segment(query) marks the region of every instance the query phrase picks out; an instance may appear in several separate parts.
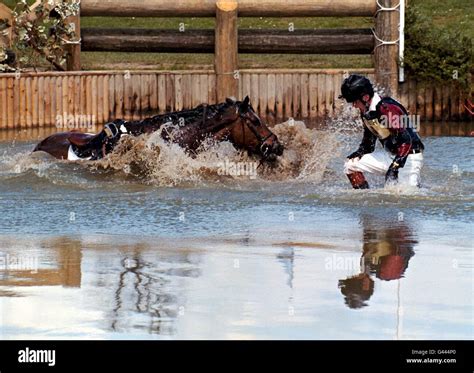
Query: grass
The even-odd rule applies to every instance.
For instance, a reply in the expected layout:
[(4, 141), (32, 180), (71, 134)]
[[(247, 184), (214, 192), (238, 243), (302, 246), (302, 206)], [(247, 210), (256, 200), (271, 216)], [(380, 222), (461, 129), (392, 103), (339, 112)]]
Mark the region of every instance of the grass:
[[(135, 69), (213, 69), (213, 54), (177, 54), (82, 52), (82, 59), (83, 68), (89, 70), (137, 68)], [(248, 55), (240, 54), (239, 59), (240, 68), (301, 68), (305, 67), (324, 68), (364, 68), (372, 66), (372, 56), (356, 55)], [(409, 4), (415, 4), (420, 7), (422, 11), (432, 17), (434, 25), (449, 29), (459, 29), (470, 38), (474, 39), (474, 2), (463, 0), (409, 0)], [(296, 29), (341, 28), (368, 28), (374, 26), (371, 18), (350, 17), (346, 18), (330, 17), (294, 18), (239, 18), (239, 28), (252, 29), (287, 29), (291, 22)], [(110, 17), (82, 17), (81, 22), (81, 27), (155, 28), (178, 29), (183, 22), (186, 29), (199, 29), (214, 28), (215, 22), (214, 18), (151, 18), (129, 17), (118, 18)], [(16, 1), (12, 0), (3, 0), (8, 6), (13, 7)]]
[[(81, 52), (83, 70), (96, 70), (109, 69), (113, 70), (134, 69), (152, 70), (157, 69), (169, 70), (198, 69), (213, 69), (214, 58), (214, 54), (206, 54), (132, 53), (90, 52)], [(337, 55), (305, 55), (261, 54), (257, 55), (253, 54), (239, 54), (239, 65), (241, 69), (258, 68), (354, 68), (354, 66), (361, 68), (368, 68), (372, 67), (372, 57), (369, 55), (346, 55), (342, 57)]]
[(423, 13), (430, 16), (434, 25), (447, 29), (455, 30), (453, 29), (461, 30), (462, 33), (471, 39), (474, 39), (474, 2), (467, 0), (409, 0), (409, 4), (416, 4)]
[[(111, 17), (85, 17), (81, 19), (81, 27), (109, 27), (132, 28), (151, 28), (178, 29), (183, 22), (187, 29), (212, 29), (215, 25), (215, 18), (209, 18), (184, 17), (174, 18), (152, 18), (130, 17), (115, 18)], [(349, 28), (354, 27), (369, 27), (373, 24), (370, 18), (352, 17), (347, 18), (329, 17), (297, 18), (270, 18), (259, 17), (255, 18), (239, 18), (239, 28), (252, 29), (287, 29), (292, 22), (295, 28), (306, 29), (311, 29), (341, 27)]]

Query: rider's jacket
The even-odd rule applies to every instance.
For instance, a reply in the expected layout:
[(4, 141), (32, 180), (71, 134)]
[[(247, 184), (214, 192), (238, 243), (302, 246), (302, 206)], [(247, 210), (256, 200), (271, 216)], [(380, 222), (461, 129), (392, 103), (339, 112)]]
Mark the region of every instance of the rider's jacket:
[(365, 154), (374, 152), (376, 141), (378, 138), (385, 150), (394, 155), (397, 162), (401, 168), (405, 163), (408, 155), (424, 151), (424, 146), (420, 138), (412, 124), (407, 111), (399, 102), (389, 97), (380, 98), (379, 94), (375, 94), (367, 113), (362, 115), (362, 119), (364, 123), (364, 133), (362, 141), (357, 152), (360, 157)]

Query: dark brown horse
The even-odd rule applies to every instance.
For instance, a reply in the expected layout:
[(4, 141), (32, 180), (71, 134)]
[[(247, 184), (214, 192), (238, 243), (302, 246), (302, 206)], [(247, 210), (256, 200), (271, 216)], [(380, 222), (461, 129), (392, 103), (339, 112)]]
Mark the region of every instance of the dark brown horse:
[(139, 121), (132, 121), (116, 120), (105, 125), (103, 130), (97, 134), (88, 134), (77, 132), (63, 132), (54, 134), (41, 141), (33, 151), (44, 151), (59, 159), (78, 160), (82, 159), (93, 160), (99, 159), (111, 152), (122, 136), (127, 135), (138, 136), (145, 133), (150, 133), (161, 130), (161, 135), (165, 140), (175, 142), (192, 153), (196, 151), (205, 139), (211, 138), (217, 141), (230, 140), (237, 148), (246, 150), (250, 153), (260, 155), (263, 160), (274, 161), (276, 157), (283, 154), (283, 146), (278, 139), (260, 119), (253, 109), (248, 96), (242, 102), (227, 98), (226, 102), (214, 105), (201, 105), (191, 110), (180, 111), (156, 116)]

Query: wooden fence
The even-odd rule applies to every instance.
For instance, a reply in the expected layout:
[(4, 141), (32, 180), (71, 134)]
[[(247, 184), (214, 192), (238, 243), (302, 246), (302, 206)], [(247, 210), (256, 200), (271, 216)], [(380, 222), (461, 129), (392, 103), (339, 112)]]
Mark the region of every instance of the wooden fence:
[[(403, 33), (403, 26), (400, 22), (400, 15), (404, 14), (404, 2), (397, 0), (293, 0), (289, 2), (278, 0), (120, 0), (66, 0), (79, 2), (79, 13), (67, 19), (75, 31), (75, 39), (69, 41), (67, 59), (67, 71), (81, 71), (81, 49), (89, 51), (125, 51), (184, 52), (198, 53), (214, 51), (214, 69), (216, 73), (217, 98), (221, 100), (230, 95), (236, 96), (240, 86), (229, 76), (239, 70), (238, 53), (277, 53), (336, 54), (353, 53), (374, 54), (375, 81), (389, 91), (398, 92), (398, 41)], [(285, 30), (238, 30), (238, 17), (265, 17), (326, 17), (330, 16), (345, 17), (373, 17), (374, 21), (371, 29)], [(186, 32), (158, 29), (81, 29), (81, 16), (134, 17), (216, 17), (215, 30), (190, 30)], [(37, 0), (32, 7), (41, 6), (52, 8), (61, 0)], [(116, 25), (120, 25), (119, 17)]]
[[(239, 70), (238, 52), (255, 53), (304, 53), (317, 54), (340, 53), (359, 53), (374, 54), (375, 77), (378, 84), (390, 92), (398, 92), (399, 30), (403, 31), (403, 27), (400, 23), (400, 15), (404, 13), (405, 9), (400, 0), (293, 0), (289, 2), (278, 0), (145, 0), (138, 1), (122, 0), (107, 1), (103, 0), (81, 0), (79, 15), (72, 18), (78, 38), (82, 38), (83, 45), (79, 44), (72, 46), (68, 60), (69, 70), (80, 70), (80, 54), (82, 46), (86, 50), (136, 51), (141, 50), (160, 52), (166, 51), (177, 52), (175, 46), (184, 46), (181, 51), (188, 49), (192, 53), (215, 50), (214, 69), (216, 73), (217, 99), (222, 100), (227, 96), (236, 96), (241, 85), (231, 78), (232, 73)], [(188, 34), (167, 30), (118, 30), (80, 29), (80, 16), (151, 17), (155, 16), (164, 17), (189, 16), (196, 17), (216, 17), (215, 30), (193, 30)], [(374, 17), (373, 29), (360, 30), (355, 29), (309, 30), (292, 32), (268, 30), (238, 30), (238, 17), (312, 17), (316, 16), (361, 17)]]
[[(62, 128), (99, 125), (116, 118), (135, 120), (161, 113), (191, 108), (203, 103), (213, 103), (217, 101), (215, 71), (97, 71), (93, 72), (55, 72), (11, 74), (0, 74), (0, 129), (56, 126)], [(303, 119), (320, 120), (336, 115), (343, 108), (343, 102), (337, 98), (344, 75), (355, 71), (309, 69), (265, 70), (241, 70), (237, 80), (239, 100), (248, 95), (256, 111), (270, 123), (286, 120), (290, 117)], [(445, 87), (433, 88), (417, 87), (416, 83), (408, 82), (400, 86), (399, 99), (412, 113), (420, 115), (422, 121), (460, 120), (469, 119), (462, 97), (458, 92)], [(374, 79), (374, 70), (356, 70)]]
[[(6, 74), (0, 75), (0, 128), (32, 127), (58, 125), (58, 121), (99, 124), (115, 118), (137, 119), (157, 113), (193, 107), (199, 104), (222, 101), (228, 96), (244, 97), (248, 93), (259, 113), (271, 121), (292, 117), (319, 119), (333, 115), (342, 104), (337, 97), (343, 74), (342, 70), (239, 70), (238, 53), (301, 53), (322, 54), (361, 53), (374, 55), (374, 68), (363, 72), (389, 92), (409, 95), (404, 91), (408, 83), (398, 86), (398, 45), (400, 16), (405, 10), (399, 0), (293, 0), (289, 2), (278, 0), (81, 0), (79, 13), (68, 20), (75, 28), (76, 38), (68, 47), (68, 73), (58, 74), (52, 73), (22, 74), (17, 77)], [(146, 72), (80, 72), (81, 49), (92, 51), (210, 52), (214, 51), (214, 71)], [(174, 17), (179, 16), (216, 17), (215, 30), (191, 30), (185, 33), (172, 30), (81, 29), (81, 16), (152, 17)], [(303, 17), (324, 16), (353, 17), (374, 17), (373, 29), (290, 30), (238, 30), (238, 16), (251, 17)], [(439, 113), (436, 104), (448, 105), (455, 120), (459, 113), (458, 103), (442, 96), (435, 90), (434, 94), (422, 93), (414, 100), (408, 97), (414, 109), (421, 109), (428, 119), (441, 119), (447, 112)], [(53, 7), (58, 0), (38, 0), (33, 6)], [(417, 107), (418, 102), (423, 102), (423, 108)]]

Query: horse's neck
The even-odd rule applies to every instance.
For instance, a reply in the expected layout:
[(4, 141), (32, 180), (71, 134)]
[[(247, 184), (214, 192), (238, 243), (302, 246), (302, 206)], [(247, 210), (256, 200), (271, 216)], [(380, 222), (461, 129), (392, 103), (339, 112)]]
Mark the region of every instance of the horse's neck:
[(214, 105), (201, 105), (193, 109), (179, 111), (158, 115), (138, 121), (127, 122), (126, 125), (127, 131), (135, 135), (139, 135), (145, 133), (150, 133), (159, 130), (163, 124), (172, 122), (175, 125), (179, 125), (181, 129), (193, 129), (199, 132), (213, 133), (219, 131), (221, 128), (221, 124), (216, 120), (216, 116), (221, 112), (223, 107), (221, 103)]

